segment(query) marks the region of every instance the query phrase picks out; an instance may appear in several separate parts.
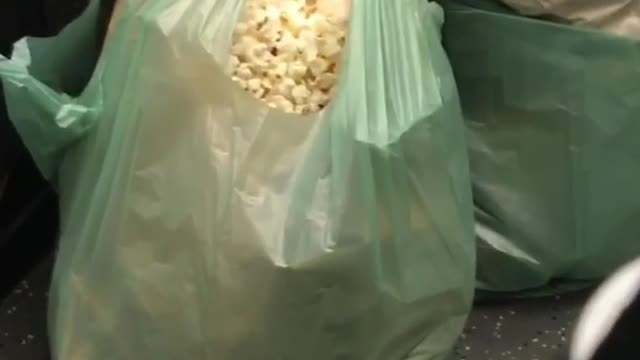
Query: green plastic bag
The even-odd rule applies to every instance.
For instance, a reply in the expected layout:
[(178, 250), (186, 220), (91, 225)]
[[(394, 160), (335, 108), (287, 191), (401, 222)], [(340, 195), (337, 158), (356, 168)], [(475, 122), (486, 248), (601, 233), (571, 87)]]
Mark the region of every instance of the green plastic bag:
[(99, 55), (101, 39), (104, 35), (101, 26), (101, 3), (105, 0), (92, 0), (89, 4), (82, 15), (61, 31), (59, 35), (53, 38), (28, 38), (23, 40), (22, 47), (27, 46), (28, 52), (22, 51), (22, 55), (27, 55), (30, 59), (22, 59), (22, 63), (28, 63), (29, 74), (56, 91), (62, 91), (75, 95), (81, 92), (91, 76)]
[[(83, 135), (90, 125), (86, 120), (76, 122), (77, 112), (90, 112), (86, 106), (74, 106), (77, 102), (69, 96), (80, 94), (91, 77), (100, 53), (100, 37), (104, 36), (104, 30), (100, 27), (101, 7), (102, 0), (92, 0), (79, 18), (78, 18), (61, 31), (59, 35), (51, 38), (26, 38), (14, 44), (13, 63), (3, 63), (0, 56), (0, 66), (6, 74), (6, 79), (12, 79), (12, 83), (4, 88), (7, 98), (17, 98), (19, 110), (9, 108), (12, 120), (21, 134), (29, 133), (22, 139), (30, 150), (42, 172), (48, 179), (53, 179), (59, 163), (62, 148)], [(57, 92), (63, 92), (69, 95), (61, 95)], [(27, 102), (22, 107), (24, 97)], [(65, 131), (59, 131), (60, 126)]]
[(119, 5), (119, 17), (92, 80), (82, 95), (74, 99), (42, 85), (17, 59), (0, 62), (11, 117), (44, 172), (56, 178), (61, 196), (62, 234), (50, 299), (50, 328), (54, 360), (294, 359), (415, 360), (445, 359), (460, 333), (472, 302), (475, 264), (471, 194), (461, 112), (451, 69), (440, 43), (441, 8), (422, 0), (353, 0), (350, 33), (337, 97), (323, 114), (305, 117), (272, 110), (245, 92), (224, 73), (231, 34), (243, 0), (128, 0)]
[(481, 290), (514, 291), (533, 289), (547, 285), (553, 278), (567, 283), (599, 279), (640, 254), (640, 194), (638, 188), (640, 170), (640, 43), (596, 31), (520, 17), (492, 1), (482, 0), (444, 1), (447, 19), (444, 30), (445, 45), (459, 86), (468, 135), (479, 244), (478, 249), (478, 285)]

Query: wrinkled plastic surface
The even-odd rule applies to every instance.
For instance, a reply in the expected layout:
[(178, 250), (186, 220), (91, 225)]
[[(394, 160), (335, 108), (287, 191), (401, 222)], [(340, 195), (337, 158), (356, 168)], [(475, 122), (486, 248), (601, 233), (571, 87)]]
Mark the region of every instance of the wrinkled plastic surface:
[(234, 25), (243, 4), (241, 0), (128, 0), (118, 7), (119, 18), (91, 83), (79, 98), (71, 98), (44, 86), (20, 64), (20, 57), (0, 64), (12, 118), (44, 172), (58, 179), (63, 219), (61, 241), (50, 299), (50, 325), (54, 360), (297, 359), (319, 360), (336, 359), (384, 360), (399, 359), (444, 359), (460, 332), (472, 302), (475, 262), (471, 198), (462, 118), (452, 72), (440, 43), (441, 8), (421, 0), (354, 0), (348, 47), (337, 97), (321, 116), (303, 117), (271, 110), (235, 85), (223, 72)]
[[(79, 138), (88, 128), (90, 124), (80, 127), (74, 124), (77, 111), (87, 111), (86, 106), (73, 107), (74, 100), (70, 97), (81, 93), (89, 81), (97, 62), (100, 51), (100, 39), (104, 34), (104, 29), (100, 29), (100, 0), (90, 2), (80, 17), (71, 22), (59, 35), (51, 38), (25, 38), (14, 45), (13, 63), (0, 65), (17, 80), (11, 86), (4, 82), (4, 91), (8, 100), (17, 95), (16, 99), (26, 98), (28, 102), (17, 113), (9, 106), (8, 111), (12, 121), (45, 177), (52, 179), (59, 162), (62, 148), (74, 139)], [(16, 117), (40, 118), (40, 121), (21, 121)], [(48, 125), (55, 122), (53, 129)], [(60, 127), (65, 131), (56, 131)], [(20, 94), (27, 91), (31, 94)], [(70, 95), (60, 95), (61, 92)]]
[(545, 16), (554, 20), (576, 25), (590, 27), (633, 38), (640, 39), (640, 0), (521, 0), (501, 0), (507, 5), (524, 15), (533, 16)]
[(37, 38), (31, 37), (23, 40), (29, 51), (17, 51), (27, 59), (23, 59), (23, 63), (28, 63), (29, 74), (56, 91), (61, 91), (74, 96), (82, 92), (90, 79), (100, 53), (100, 47), (105, 30), (101, 28), (101, 4), (110, 2), (114, 0), (82, 0), (86, 4), (80, 16), (70, 23), (56, 36), (52, 38)]
[(479, 288), (487, 290), (516, 291), (545, 286), (552, 278), (567, 281), (599, 279), (640, 253), (640, 197), (637, 189), (640, 178), (640, 70), (640, 43), (596, 31), (585, 30), (519, 17), (490, 1), (467, 0), (465, 5), (460, 2), (446, 2), (445, 45), (459, 86), (468, 134), (477, 223)]
[[(57, 238), (58, 206), (57, 197), (49, 184), (43, 178), (20, 139), (6, 112), (3, 89), (0, 84), (0, 298), (7, 293), (38, 263), (53, 249)], [(0, 54), (9, 56), (14, 41), (27, 34), (44, 36), (56, 34), (63, 27), (81, 13), (86, 6), (87, 1), (69, 0), (58, 1), (46, 0), (8, 0), (0, 2)], [(49, 66), (54, 62), (55, 54), (64, 52), (73, 43), (63, 40), (36, 58), (35, 64)], [(82, 71), (81, 65), (92, 58), (86, 51), (82, 51), (82, 58), (76, 57), (73, 67), (73, 76), (86, 75), (85, 84), (91, 74), (92, 70)], [(60, 73), (48, 72), (59, 77)], [(37, 46), (31, 48), (36, 50)]]

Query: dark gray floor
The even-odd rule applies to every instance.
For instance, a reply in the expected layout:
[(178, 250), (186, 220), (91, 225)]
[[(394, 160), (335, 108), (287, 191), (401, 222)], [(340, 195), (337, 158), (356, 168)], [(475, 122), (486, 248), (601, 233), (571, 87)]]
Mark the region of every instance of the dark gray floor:
[(51, 261), (42, 264), (32, 272), (29, 277), (17, 287), (10, 296), (0, 303), (0, 360), (48, 360), (48, 345), (46, 337), (46, 307), (48, 286), (50, 279)]
[[(520, 300), (503, 303), (477, 306), (470, 318), (466, 331), (451, 360), (559, 360), (566, 359), (565, 355), (573, 323), (588, 294), (578, 293), (569, 296), (530, 300)], [(46, 296), (50, 274), (51, 262), (49, 261), (37, 268), (0, 306), (0, 360), (48, 360), (48, 351), (46, 336)]]
[(575, 320), (588, 296), (588, 292), (581, 292), (561, 297), (521, 300), (506, 302), (500, 304), (482, 305), (477, 306), (471, 315), (460, 343), (457, 347), (451, 360), (567, 360), (568, 345)]

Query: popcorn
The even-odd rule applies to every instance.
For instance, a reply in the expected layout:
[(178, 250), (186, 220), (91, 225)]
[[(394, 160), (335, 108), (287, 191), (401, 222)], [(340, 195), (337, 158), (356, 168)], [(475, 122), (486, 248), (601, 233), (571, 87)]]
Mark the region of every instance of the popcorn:
[(275, 65), (275, 67), (274, 68), (270, 70), (269, 75), (271, 78), (278, 79), (284, 79), (287, 74), (289, 70), (289, 66), (290, 65), (285, 62), (280, 62), (279, 64)]
[[(250, 80), (253, 76), (253, 72), (249, 65), (246, 63), (239, 63), (236, 67), (235, 65), (235, 70), (234, 75), (241, 79), (246, 80)], [(232, 65), (233, 67), (233, 63), (232, 61)]]
[[(268, 106), (288, 112), (307, 114), (319, 111), (326, 107), (336, 91), (340, 58), (345, 44), (348, 0), (247, 0), (243, 17), (235, 28), (229, 64), (232, 79), (247, 91), (267, 103)], [(338, 9), (335, 14), (330, 11)]]
[(309, 69), (314, 77), (317, 78), (329, 70), (330, 64), (327, 60), (317, 57), (309, 61), (308, 66)]
[(326, 37), (328, 38), (323, 38), (320, 44), (320, 55), (325, 58), (335, 60), (337, 56), (341, 53), (343, 47), (340, 43), (339, 39), (335, 37)]
[(269, 98), (267, 99), (268, 105), (274, 108), (278, 108), (284, 111), (289, 112), (293, 112), (295, 111), (294, 104), (290, 101), (284, 96), (280, 95), (276, 95)]
[(256, 92), (262, 87), (261, 84), (261, 79), (257, 78), (252, 78), (254, 79), (251, 79), (247, 82), (248, 90), (252, 92)]
[(305, 85), (297, 85), (292, 89), (291, 94), (292, 98), (293, 98), (295, 103), (299, 105), (302, 105), (307, 101), (311, 94), (311, 90), (310, 92)]
[(329, 94), (328, 94), (323, 91), (316, 89), (310, 95), (310, 99), (309, 103), (314, 104), (322, 104), (328, 102), (330, 97)]
[(245, 79), (239, 78), (235, 76), (233, 76), (232, 79), (233, 80), (240, 84), (241, 87), (246, 89), (247, 87), (247, 81)]
[(298, 82), (302, 81), (303, 79), (307, 74), (308, 67), (301, 61), (295, 61), (291, 63), (290, 63), (288, 67), (287, 76), (294, 80)]
[(330, 91), (332, 87), (333, 87), (337, 80), (337, 77), (335, 73), (326, 72), (317, 77), (314, 85), (319, 89), (326, 91)]
[(293, 79), (289, 78), (281, 78), (281, 80), (275, 80), (275, 84), (271, 90), (271, 93), (275, 95), (281, 95), (291, 99), (293, 89), (296, 85), (296, 83)]

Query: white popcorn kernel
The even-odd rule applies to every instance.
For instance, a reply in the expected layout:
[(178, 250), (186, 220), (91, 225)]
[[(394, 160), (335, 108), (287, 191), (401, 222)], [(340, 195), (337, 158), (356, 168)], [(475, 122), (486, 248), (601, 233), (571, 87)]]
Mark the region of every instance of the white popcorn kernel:
[(326, 104), (329, 100), (329, 96), (324, 92), (319, 90), (313, 90), (309, 97), (309, 102), (312, 104), (316, 104), (319, 106)]
[(313, 75), (313, 76), (318, 77), (329, 69), (330, 65), (330, 63), (322, 58), (315, 58), (309, 62), (309, 69)]
[(335, 36), (328, 37), (324, 37), (320, 43), (319, 52), (321, 56), (330, 59), (334, 59), (340, 54), (342, 50), (342, 46), (341, 46), (339, 41), (339, 37)]
[(237, 56), (240, 58), (245, 58), (250, 53), (251, 49), (257, 42), (256, 38), (246, 35), (242, 35), (237, 42), (233, 45), (231, 50), (232, 54)]
[(230, 63), (232, 79), (254, 96), (263, 101), (270, 107), (301, 114), (308, 114), (322, 110), (329, 102), (336, 92), (339, 58), (345, 43), (346, 16), (349, 0), (246, 0), (243, 18), (238, 24), (234, 32)]
[(347, 22), (350, 11), (351, 5), (351, 0), (322, 0), (320, 1), (316, 1), (317, 7), (317, 11), (321, 14), (328, 18), (333, 20), (338, 23), (344, 24)]
[(298, 50), (297, 41), (293, 35), (289, 33), (283, 33), (281, 39), (277, 42), (276, 46), (275, 46), (279, 56), (283, 57), (287, 57), (287, 59), (291, 59), (294, 55), (295, 56)]
[(324, 106), (321, 104), (313, 103), (309, 103), (306, 109), (307, 113), (314, 113), (320, 111)]
[(247, 20), (251, 28), (250, 31), (255, 31), (259, 29), (267, 20), (267, 13), (264, 7), (257, 7), (252, 9), (251, 8), (250, 16)]
[(275, 95), (268, 100), (270, 105), (271, 104), (276, 108), (283, 110), (287, 112), (293, 112), (294, 110), (294, 105), (291, 101), (287, 100), (284, 96), (280, 95)]
[(299, 104), (294, 106), (294, 112), (301, 114), (306, 114), (310, 113), (310, 106), (307, 104)]
[(272, 77), (276, 79), (280, 78), (284, 78), (288, 72), (288, 64), (285, 62), (279, 62), (271, 71), (270, 73)]
[(269, 9), (266, 16), (265, 21), (257, 31), (259, 38), (267, 43), (272, 43), (278, 40), (281, 35), (282, 23), (281, 25), (280, 17), (278, 12), (273, 13), (273, 9)]
[(330, 73), (324, 73), (318, 77), (316, 82), (315, 84), (319, 89), (324, 90), (328, 90), (334, 86), (337, 80), (337, 78), (336, 74)]
[(302, 104), (306, 102), (311, 94), (311, 93), (307, 87), (303, 85), (297, 85), (292, 89), (291, 94), (296, 104)]
[(282, 33), (276, 29), (273, 29), (267, 26), (266, 26), (259, 32), (259, 36), (260, 40), (270, 44), (275, 43), (282, 37)]
[(231, 55), (229, 61), (227, 65), (227, 71), (233, 74), (235, 74), (236, 69), (240, 66), (241, 63), (237, 56), (233, 55)]
[(257, 78), (252, 78), (254, 79), (250, 79), (247, 83), (248, 90), (252, 92), (256, 92), (262, 88), (262, 84), (261, 79)]
[(233, 55), (230, 57), (229, 64), (232, 69), (235, 69), (240, 66), (240, 61), (237, 56), (233, 56)]
[(266, 90), (262, 88), (259, 88), (259, 89), (253, 92), (252, 92), (255, 97), (259, 99), (263, 98), (266, 94)]
[(289, 64), (288, 69), (287, 75), (293, 79), (295, 80), (299, 80), (304, 77), (307, 72), (308, 68), (305, 64), (299, 61), (296, 61), (296, 62)]
[(294, 80), (289, 78), (285, 78), (283, 79), (275, 82), (275, 83), (272, 89), (272, 93), (276, 95), (280, 95), (288, 97), (292, 97), (292, 91), (296, 84)]
[(312, 31), (308, 30), (303, 30), (300, 34), (298, 45), (298, 49), (302, 52), (304, 60), (307, 62), (309, 62), (316, 58), (317, 58), (319, 52), (318, 47), (318, 38), (317, 34)]
[(246, 80), (233, 76), (232, 79), (233, 80), (237, 83), (245, 90), (247, 89), (247, 84)]
[(268, 48), (266, 44), (262, 43), (257, 43), (257, 42), (248, 50), (247, 54), (249, 61), (264, 61), (265, 56), (268, 52)]
[(307, 63), (309, 63), (318, 57), (318, 51), (317, 47), (306, 47), (301, 50), (302, 54), (301, 55), (303, 60)]
[(308, 22), (309, 26), (319, 37), (325, 35), (323, 34), (329, 33), (333, 28), (335, 26), (331, 24), (326, 17), (317, 14), (313, 14), (313, 15), (309, 17)]
[(235, 72), (235, 73), (237, 77), (242, 79), (247, 80), (253, 77), (254, 76), (253, 72), (247, 63), (241, 63), (237, 68)]
[(271, 91), (272, 87), (273, 89), (273, 84), (270, 79), (265, 77), (266, 78), (262, 78), (261, 81), (260, 86), (267, 91)]
[(288, 30), (297, 36), (299, 32), (307, 23), (305, 15), (302, 11), (303, 7), (301, 5), (294, 2), (290, 2), (282, 14), (282, 18), (284, 23)]

